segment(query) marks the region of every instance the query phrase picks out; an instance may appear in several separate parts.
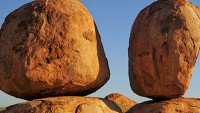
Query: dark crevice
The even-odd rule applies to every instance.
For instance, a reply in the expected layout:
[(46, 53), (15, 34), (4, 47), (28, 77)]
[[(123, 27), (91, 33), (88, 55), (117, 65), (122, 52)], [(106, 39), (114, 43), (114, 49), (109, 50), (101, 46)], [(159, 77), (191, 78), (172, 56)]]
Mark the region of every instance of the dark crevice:
[(137, 78), (137, 76), (134, 72), (133, 74), (135, 81)]
[(149, 11), (149, 15), (151, 15), (160, 10), (163, 8), (163, 5), (158, 2), (155, 2), (155, 4), (154, 2), (152, 6), (151, 4)]
[(199, 19), (200, 19), (200, 17), (198, 13), (193, 9)]
[[(192, 41), (194, 51), (196, 49), (195, 44), (195, 40), (194, 40), (190, 31), (186, 26), (185, 29), (186, 30), (188, 31)], [(186, 44), (185, 43), (185, 45), (186, 45)]]
[(137, 55), (139, 57), (145, 56), (149, 56), (150, 54), (150, 52), (144, 52)]
[(77, 50), (72, 50), (74, 51), (78, 53), (80, 52)]
[(160, 79), (160, 75), (158, 66), (157, 61), (156, 54), (156, 50), (153, 46), (153, 54), (152, 52), (153, 56), (153, 62), (154, 68), (156, 72), (157, 77)]
[(63, 33), (61, 32), (59, 33), (62, 38), (63, 34)]
[(46, 61), (49, 65), (50, 63), (51, 62), (49, 58), (46, 58)]
[(193, 49), (196, 50), (195, 44), (195, 40), (191, 37), (192, 43), (193, 45)]
[(149, 13), (149, 15), (151, 15), (158, 11), (162, 9), (163, 8), (157, 8), (159, 9), (152, 10), (152, 8), (151, 6)]
[(162, 45), (162, 46), (165, 50), (166, 54), (166, 56), (168, 56), (170, 51), (168, 46), (168, 42), (166, 40)]
[(160, 55), (160, 62), (162, 62), (163, 56), (164, 55)]
[(52, 46), (50, 46), (49, 49), (49, 53), (52, 53)]

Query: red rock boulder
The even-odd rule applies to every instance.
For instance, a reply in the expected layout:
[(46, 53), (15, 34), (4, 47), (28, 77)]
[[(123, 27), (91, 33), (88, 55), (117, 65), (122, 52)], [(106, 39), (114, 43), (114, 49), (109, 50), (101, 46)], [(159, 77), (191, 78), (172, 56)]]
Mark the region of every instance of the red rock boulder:
[(21, 7), (10, 14), (6, 18), (1, 29), (0, 36), (0, 86), (1, 90), (10, 95), (24, 99), (31, 99), (54, 96), (69, 95), (86, 95), (96, 91), (108, 81), (110, 74), (108, 64), (101, 41), (100, 36), (93, 19), (91, 15), (81, 2), (78, 0), (36, 0)]
[(153, 99), (170, 98), (180, 97), (185, 93), (188, 88), (198, 53), (199, 53), (200, 35), (199, 28), (200, 30), (200, 10), (194, 5), (186, 0), (158, 0), (147, 7), (140, 12), (134, 23), (131, 31), (129, 47), (129, 73), (130, 83), (133, 91), (137, 94), (141, 96), (148, 97)]

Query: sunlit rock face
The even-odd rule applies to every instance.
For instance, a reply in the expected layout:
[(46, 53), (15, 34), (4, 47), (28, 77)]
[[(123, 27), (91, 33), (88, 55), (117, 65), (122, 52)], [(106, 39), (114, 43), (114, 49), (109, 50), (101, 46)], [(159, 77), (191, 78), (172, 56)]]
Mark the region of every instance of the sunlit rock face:
[(200, 99), (181, 98), (177, 98), (175, 99), (168, 100), (162, 101), (152, 101), (144, 102), (140, 104), (134, 106), (126, 113), (200, 113)]
[(119, 106), (123, 113), (125, 113), (132, 107), (137, 104), (136, 102), (132, 100), (121, 94), (117, 93), (113, 93), (108, 95), (105, 97), (105, 99), (110, 100), (117, 104)]
[(141, 96), (148, 97), (154, 99), (171, 98), (180, 97), (185, 93), (188, 88), (198, 53), (199, 53), (200, 35), (199, 28), (200, 30), (200, 10), (194, 5), (190, 3), (186, 0), (159, 0), (144, 8), (139, 14), (135, 21), (131, 30), (130, 40), (129, 47), (129, 71), (130, 83), (133, 91), (137, 94)]
[(108, 64), (97, 28), (91, 15), (81, 2), (78, 0), (36, 0), (21, 7), (7, 16), (2, 26), (0, 34), (0, 86), (1, 90), (10, 95), (24, 99), (32, 99), (46, 97), (66, 95), (86, 95), (96, 91), (108, 81), (110, 74)]
[(40, 99), (31, 101), (23, 103), (17, 104), (13, 106), (6, 108), (7, 109), (1, 112), (2, 113), (121, 113), (121, 111), (117, 105), (113, 102), (105, 99), (96, 98), (80, 97), (74, 97), (70, 96), (68, 97), (59, 97)]

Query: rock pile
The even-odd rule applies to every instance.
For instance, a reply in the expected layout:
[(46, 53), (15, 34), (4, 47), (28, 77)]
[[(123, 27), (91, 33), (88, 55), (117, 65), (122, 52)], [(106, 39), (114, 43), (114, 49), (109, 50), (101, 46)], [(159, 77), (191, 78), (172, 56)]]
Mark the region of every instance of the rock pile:
[(200, 99), (187, 99), (182, 97), (188, 88), (200, 46), (200, 32), (197, 31), (200, 29), (200, 10), (191, 3), (186, 0), (159, 0), (142, 10), (136, 19), (131, 31), (129, 50), (129, 75), (131, 87), (136, 94), (153, 99), (154, 100), (135, 105), (136, 103), (122, 95), (118, 94), (110, 94), (105, 99), (99, 98), (80, 97), (96, 91), (104, 85), (109, 79), (110, 73), (108, 64), (97, 28), (91, 15), (79, 0), (36, 0), (21, 7), (8, 15), (1, 29), (0, 34), (0, 89), (6, 93), (13, 96), (31, 101), (19, 104), (6, 108), (2, 113), (90, 113), (119, 113), (123, 112), (132, 113), (176, 113), (180, 112), (187, 113), (200, 113)]
[[(159, 0), (142, 10), (136, 19), (132, 28), (130, 37), (129, 50), (129, 75), (131, 87), (134, 92), (138, 95), (154, 99), (155, 100), (151, 102), (147, 102), (134, 106), (128, 113), (171, 113), (183, 112), (200, 113), (199, 99), (185, 99), (181, 98), (185, 93), (188, 88), (194, 67), (199, 52), (200, 44), (200, 9), (191, 3), (186, 0)], [(174, 98), (179, 98), (179, 99), (169, 100)], [(165, 101), (157, 101), (159, 100), (167, 100)]]

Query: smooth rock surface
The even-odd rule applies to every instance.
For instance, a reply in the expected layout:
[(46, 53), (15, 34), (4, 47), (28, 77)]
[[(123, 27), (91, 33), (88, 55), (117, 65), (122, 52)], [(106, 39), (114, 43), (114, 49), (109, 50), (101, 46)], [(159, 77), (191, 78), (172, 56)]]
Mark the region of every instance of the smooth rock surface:
[(136, 19), (134, 23), (131, 31), (129, 47), (129, 73), (130, 83), (133, 91), (137, 94), (141, 96), (148, 97), (153, 99), (170, 98), (181, 97), (185, 93), (188, 88), (198, 53), (199, 53), (200, 35), (199, 28), (200, 30), (200, 10), (194, 5), (185, 0), (159, 0), (142, 10)]
[(108, 81), (110, 74), (108, 64), (101, 41), (100, 36), (96, 27), (93, 19), (89, 12), (79, 0), (37, 0), (21, 7), (10, 14), (6, 18), (1, 29), (0, 36), (0, 86), (1, 90), (10, 95), (24, 99), (33, 99), (53, 96), (70, 95), (86, 95), (96, 91)]
[(70, 96), (68, 97), (59, 97), (40, 99), (31, 101), (15, 105), (9, 107), (5, 110), (0, 112), (1, 113), (121, 113), (121, 111), (119, 107), (113, 102), (105, 99), (96, 98), (82, 97), (76, 97)]
[(143, 102), (145, 103), (138, 104), (131, 108), (127, 113), (200, 113), (200, 99), (181, 98), (177, 98), (175, 99), (163, 101), (158, 102), (160, 101), (155, 102), (157, 101), (155, 101)]
[(117, 104), (119, 106), (123, 113), (127, 112), (130, 108), (137, 104), (136, 102), (132, 100), (121, 94), (115, 93), (111, 93), (113, 94), (109, 94), (109, 95), (105, 97), (105, 99), (110, 100)]

